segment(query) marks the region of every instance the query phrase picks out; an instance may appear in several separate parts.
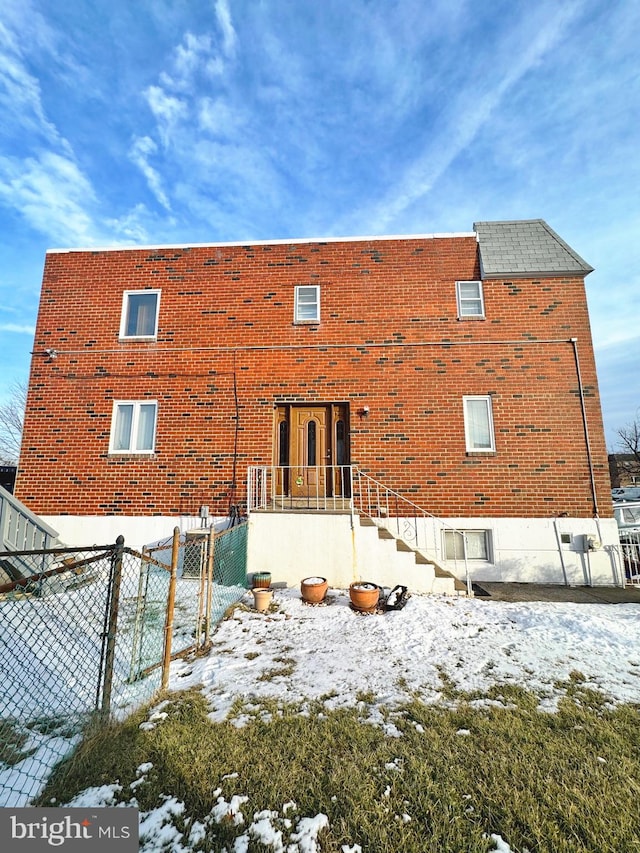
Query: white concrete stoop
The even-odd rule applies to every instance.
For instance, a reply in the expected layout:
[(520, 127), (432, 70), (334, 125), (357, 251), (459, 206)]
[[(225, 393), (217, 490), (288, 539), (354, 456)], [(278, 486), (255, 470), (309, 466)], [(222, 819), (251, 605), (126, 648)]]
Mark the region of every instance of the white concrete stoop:
[(385, 527), (382, 520), (378, 524), (374, 519), (360, 515), (359, 520), (359, 548), (366, 564), (371, 567), (370, 580), (386, 586), (393, 586), (400, 583), (417, 592), (455, 596), (467, 596), (467, 588), (465, 584), (430, 558)]

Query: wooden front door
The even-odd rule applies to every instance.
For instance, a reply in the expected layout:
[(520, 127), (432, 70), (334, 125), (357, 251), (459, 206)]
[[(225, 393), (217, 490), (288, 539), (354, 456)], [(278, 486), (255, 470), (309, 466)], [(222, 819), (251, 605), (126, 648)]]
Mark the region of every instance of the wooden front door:
[(293, 496), (307, 497), (317, 495), (326, 496), (326, 466), (330, 464), (328, 420), (328, 412), (326, 407), (294, 407), (291, 411), (291, 492)]
[(277, 429), (278, 493), (298, 497), (346, 496), (344, 487), (346, 475), (343, 466), (348, 465), (348, 441), (347, 408), (345, 404), (330, 404), (318, 406), (279, 406), (277, 414)]

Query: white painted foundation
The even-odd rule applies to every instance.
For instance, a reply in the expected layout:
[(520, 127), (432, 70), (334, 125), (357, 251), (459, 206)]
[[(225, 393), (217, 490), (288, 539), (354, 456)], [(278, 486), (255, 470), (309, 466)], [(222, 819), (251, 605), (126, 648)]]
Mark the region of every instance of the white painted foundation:
[[(489, 581), (558, 584), (572, 586), (589, 585), (622, 586), (622, 574), (617, 555), (611, 551), (619, 545), (618, 525), (614, 519), (568, 518), (530, 519), (526, 518), (472, 519), (453, 518), (445, 521), (458, 529), (485, 529), (491, 531), (493, 549), (492, 562), (469, 561), (470, 574), (474, 581)], [(596, 550), (585, 550), (584, 537), (591, 537), (596, 546)], [(443, 567), (451, 569), (451, 564), (444, 561)], [(563, 534), (571, 541), (562, 543)]]
[[(379, 540), (376, 528), (361, 527), (357, 515), (353, 527), (350, 513), (255, 512), (250, 515), (247, 572), (269, 571), (273, 580), (297, 587), (305, 576), (324, 576), (333, 587), (345, 588), (355, 580), (368, 580), (388, 587), (402, 582), (415, 592), (446, 591), (434, 583), (432, 569), (415, 563), (413, 554), (398, 551), (394, 540)], [(622, 586), (622, 573), (615, 547), (619, 545), (616, 520), (567, 518), (552, 519), (456, 518), (443, 520), (454, 528), (471, 530), (484, 529), (490, 531), (492, 546), (491, 562), (468, 560), (470, 580), (476, 582), (489, 581), (583, 585)], [(176, 525), (183, 532), (203, 526), (200, 517), (42, 516), (57, 531), (61, 541), (71, 546), (112, 544), (121, 533), (126, 545), (139, 550), (145, 545), (170, 538)], [(464, 562), (455, 563), (444, 560), (441, 525), (429, 519), (420, 535), (423, 551), (462, 581), (466, 581)], [(404, 534), (413, 524), (408, 520), (387, 519), (390, 529)], [(600, 546), (595, 550), (584, 550), (584, 536), (591, 536)], [(562, 534), (571, 541), (562, 544)]]
[(137, 517), (121, 516), (40, 516), (44, 521), (55, 529), (61, 542), (69, 546), (109, 545), (114, 543), (119, 535), (124, 535), (125, 545), (135, 550), (140, 550), (145, 545), (171, 538), (175, 527), (179, 527), (181, 532), (202, 526), (202, 518), (195, 516), (172, 517), (152, 516)]
[[(417, 592), (440, 591), (433, 588), (431, 578), (424, 566), (416, 566), (412, 554), (397, 552), (394, 540), (378, 540), (376, 528), (361, 527), (357, 517), (352, 531), (350, 515), (341, 514), (268, 513), (254, 512), (250, 518), (248, 546), (248, 571), (270, 571), (273, 581), (282, 581), (296, 587), (304, 577), (315, 575), (326, 577), (331, 585), (344, 589), (354, 580), (368, 580), (388, 587), (402, 582)], [(483, 529), (491, 531), (492, 561), (468, 560), (470, 581), (528, 582), (576, 586), (585, 585), (622, 586), (622, 573), (615, 548), (619, 543), (617, 523), (612, 519), (445, 519), (447, 524), (460, 529)], [(421, 550), (465, 583), (465, 563), (444, 560), (441, 527), (431, 520), (422, 538), (430, 546)], [(404, 520), (388, 519), (390, 529), (403, 531), (412, 525)], [(595, 550), (584, 550), (584, 536), (591, 536), (600, 546)], [(571, 539), (568, 543), (561, 543), (562, 533)]]

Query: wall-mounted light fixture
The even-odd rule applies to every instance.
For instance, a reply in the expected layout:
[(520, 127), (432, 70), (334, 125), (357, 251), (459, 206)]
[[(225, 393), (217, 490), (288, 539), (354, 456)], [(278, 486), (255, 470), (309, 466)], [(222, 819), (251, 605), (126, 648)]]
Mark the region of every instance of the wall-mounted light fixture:
[(368, 405), (364, 405), (358, 412), (361, 417), (366, 417), (369, 415), (370, 409)]

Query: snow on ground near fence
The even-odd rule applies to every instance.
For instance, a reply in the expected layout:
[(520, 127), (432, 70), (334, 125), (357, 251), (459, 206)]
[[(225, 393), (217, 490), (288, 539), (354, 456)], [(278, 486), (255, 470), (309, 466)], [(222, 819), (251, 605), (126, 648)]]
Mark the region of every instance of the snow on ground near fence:
[[(0, 638), (0, 694), (2, 718), (11, 720), (27, 737), (23, 750), (27, 757), (12, 766), (0, 765), (0, 807), (23, 807), (39, 794), (55, 765), (76, 746), (84, 720), (95, 707), (101, 652), (105, 603), (92, 607), (86, 605), (84, 591), (36, 599), (3, 601), (0, 608), (2, 627)], [(142, 678), (129, 681), (134, 632), (132, 612), (136, 602), (123, 596), (120, 605), (111, 714), (120, 719), (150, 699), (159, 688), (161, 674), (159, 666)], [(193, 644), (198, 606), (198, 586), (194, 580), (185, 580), (177, 583), (172, 650), (176, 652)], [(155, 661), (160, 661), (164, 636), (165, 601), (161, 601), (151, 614), (154, 623), (147, 625), (147, 639)], [(235, 602), (243, 591), (237, 587), (216, 587), (214, 620), (220, 619), (226, 608)], [(33, 723), (45, 715), (48, 720), (59, 718), (59, 730), (43, 732)], [(98, 587), (96, 595), (104, 597), (107, 591)]]
[[(578, 670), (587, 679), (586, 685), (605, 692), (613, 701), (640, 701), (640, 607), (634, 605), (511, 603), (413, 596), (402, 610), (379, 615), (358, 615), (351, 610), (347, 593), (331, 590), (328, 605), (311, 607), (303, 604), (297, 590), (275, 591), (276, 612), (263, 615), (241, 607), (216, 630), (211, 655), (195, 662), (176, 661), (172, 666), (171, 688), (200, 687), (210, 701), (214, 721), (226, 718), (236, 697), (246, 699), (245, 711), (260, 714), (260, 701), (267, 699), (298, 703), (306, 714), (305, 703), (323, 698), (326, 709), (358, 705), (358, 694), (366, 691), (377, 695), (377, 704), (367, 710), (367, 722), (381, 725), (388, 737), (400, 734), (380, 712), (381, 707), (393, 708), (418, 691), (426, 703), (443, 702), (441, 672), (460, 689), (485, 691), (494, 684), (513, 683), (538, 692), (541, 707), (552, 713), (564, 691), (558, 684)], [(328, 821), (327, 815), (299, 815), (295, 803), (284, 803), (281, 808), (244, 815), (241, 809), (247, 798), (238, 779), (236, 792), (228, 802), (215, 789), (212, 810), (205, 821), (211, 823), (233, 814), (240, 831), (232, 850), (241, 853), (258, 839), (280, 853), (315, 853), (317, 834)], [(158, 808), (140, 814), (141, 852), (154, 853), (166, 842), (175, 853), (190, 853), (204, 835), (206, 825), (188, 818), (184, 804), (168, 793)], [(113, 784), (83, 791), (68, 806), (112, 805), (124, 792), (115, 779)], [(135, 788), (154, 769), (148, 763), (138, 768), (140, 779), (132, 784), (128, 802), (135, 806)], [(165, 714), (157, 706), (142, 727), (161, 725)], [(500, 853), (509, 853), (509, 846), (488, 828), (487, 835)], [(277, 676), (284, 656), (293, 662), (285, 675)], [(358, 844), (342, 846), (343, 853), (362, 853)], [(248, 713), (232, 720), (238, 727), (249, 723)], [(186, 817), (188, 830), (184, 835), (176, 825)], [(253, 599), (248, 593), (243, 602), (250, 607)], [(258, 680), (266, 672), (272, 673), (270, 680)]]

